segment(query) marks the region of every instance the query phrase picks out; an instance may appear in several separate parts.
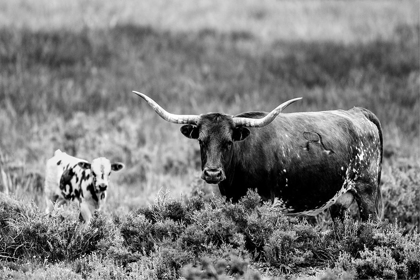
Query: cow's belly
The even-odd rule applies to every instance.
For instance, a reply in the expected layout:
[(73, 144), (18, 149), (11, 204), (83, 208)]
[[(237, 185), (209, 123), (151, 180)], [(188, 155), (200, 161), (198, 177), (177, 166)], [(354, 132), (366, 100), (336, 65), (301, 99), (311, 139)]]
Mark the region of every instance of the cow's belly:
[[(310, 170), (312, 171), (307, 171), (296, 169), (294, 173), (286, 177), (287, 179), (282, 179), (280, 190), (277, 196), (283, 203), (286, 212), (307, 215), (316, 215), (328, 208), (336, 203), (348, 206), (353, 201), (352, 194), (348, 191), (355, 190), (359, 182), (371, 182), (371, 184), (376, 184), (377, 172), (372, 173), (366, 172), (361, 166), (351, 163), (344, 167), (344, 164), (324, 165), (320, 163)], [(299, 170), (302, 174), (299, 176)], [(283, 181), (287, 181), (286, 185)]]
[(353, 194), (348, 191), (352, 188), (347, 188), (343, 187), (331, 198), (326, 201), (325, 203), (312, 206), (304, 207), (308, 210), (297, 209), (293, 209), (295, 208), (289, 204), (289, 208), (286, 204), (285, 209), (285, 213), (289, 215), (300, 215), (315, 216), (321, 213), (336, 203), (342, 205), (347, 208), (353, 203), (354, 199)]
[(337, 153), (328, 153), (316, 151), (319, 152), (315, 157), (314, 154), (307, 153), (307, 160), (295, 159), (292, 158), (287, 167), (282, 169), (279, 177), (277, 197), (283, 202), (287, 212), (294, 213), (303, 213), (307, 215), (316, 215), (334, 204), (342, 195), (350, 190), (354, 185), (353, 180), (348, 179), (353, 177), (349, 162), (341, 158), (345, 158)]
[[(312, 185), (313, 189), (303, 188), (296, 188), (296, 191), (292, 192), (284, 192), (278, 196), (279, 200), (283, 201), (286, 212), (293, 213), (301, 213), (307, 215), (316, 215), (321, 212), (328, 208), (335, 203), (344, 194), (351, 190), (353, 185), (343, 181), (341, 184), (335, 184), (326, 186)], [(294, 188), (291, 185), (290, 188)]]

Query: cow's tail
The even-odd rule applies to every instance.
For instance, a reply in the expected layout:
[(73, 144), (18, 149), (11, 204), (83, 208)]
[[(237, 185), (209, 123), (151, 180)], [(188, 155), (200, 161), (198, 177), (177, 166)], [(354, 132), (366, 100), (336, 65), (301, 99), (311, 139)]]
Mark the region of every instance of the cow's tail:
[(375, 205), (379, 221), (380, 219), (381, 221), (384, 215), (384, 207), (382, 198), (382, 194), (380, 188), (381, 173), (382, 169), (383, 153), (383, 137), (382, 128), (379, 119), (370, 111), (366, 109), (362, 108), (363, 113), (369, 121), (370, 121), (377, 127), (379, 136), (380, 144), (380, 151), (379, 168), (377, 181), (378, 185), (375, 202)]

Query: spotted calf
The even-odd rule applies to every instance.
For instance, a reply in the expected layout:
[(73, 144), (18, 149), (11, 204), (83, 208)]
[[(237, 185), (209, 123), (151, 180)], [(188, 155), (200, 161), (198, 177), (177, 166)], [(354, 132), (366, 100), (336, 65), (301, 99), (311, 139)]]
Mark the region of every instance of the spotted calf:
[(60, 150), (56, 150), (54, 156), (48, 160), (46, 165), (45, 188), (47, 203), (47, 214), (53, 210), (54, 204), (58, 207), (71, 201), (77, 200), (79, 202), (81, 218), (87, 223), (90, 221), (93, 211), (101, 209), (104, 204), (106, 199), (109, 183), (108, 179), (112, 171), (119, 171), (125, 166), (121, 163), (112, 163), (107, 159), (103, 157), (97, 158), (90, 163), (85, 160), (73, 157), (65, 153)]

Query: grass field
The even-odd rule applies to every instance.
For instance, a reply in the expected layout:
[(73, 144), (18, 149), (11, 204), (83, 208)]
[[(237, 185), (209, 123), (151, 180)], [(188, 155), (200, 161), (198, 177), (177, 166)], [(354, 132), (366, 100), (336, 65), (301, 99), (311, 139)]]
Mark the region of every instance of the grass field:
[[(45, 162), (57, 148), (88, 160), (101, 156), (124, 162), (127, 168), (111, 177), (113, 183), (106, 208), (92, 227), (101, 232), (101, 224), (112, 232), (97, 238), (99, 243), (105, 240), (115, 247), (121, 246), (137, 265), (150, 265), (147, 270), (156, 277), (157, 267), (145, 262), (161, 260), (163, 250), (171, 250), (173, 255), (189, 254), (176, 247), (167, 247), (167, 238), (154, 236), (156, 229), (141, 234), (135, 227), (147, 222), (138, 220), (138, 208), (155, 207), (165, 221), (166, 207), (197, 190), (218, 190), (199, 179), (200, 163), (198, 144), (182, 136), (178, 126), (164, 122), (141, 100), (130, 92), (137, 90), (149, 95), (169, 111), (176, 113), (195, 114), (217, 111), (233, 114), (255, 110), (268, 111), (288, 99), (301, 96), (303, 100), (288, 108), (286, 112), (353, 108), (358, 105), (367, 108), (377, 115), (383, 126), (385, 148), (382, 181), (385, 204), (385, 218), (400, 225), (392, 229), (366, 225), (375, 240), (364, 255), (353, 252), (363, 237), (351, 237), (351, 225), (329, 248), (321, 248), (329, 255), (324, 260), (296, 254), (287, 259), (280, 259), (261, 247), (257, 255), (235, 238), (219, 242), (203, 237), (207, 250), (196, 250), (196, 259), (180, 258), (162, 266), (169, 269), (168, 277), (179, 278), (182, 265), (198, 263), (199, 256), (208, 255), (213, 261), (224, 254), (209, 254), (213, 250), (239, 252), (241, 258), (249, 258), (252, 269), (262, 265), (284, 277), (311, 276), (346, 263), (357, 276), (372, 276), (356, 270), (374, 259), (388, 258), (389, 251), (374, 251), (397, 236), (410, 231), (411, 239), (405, 235), (402, 240), (410, 252), (391, 264), (375, 270), (377, 277), (419, 275), (407, 265), (419, 251), (409, 246), (419, 240), (420, 210), (420, 130), (419, 1), (365, 1), (361, 2), (305, 1), (154, 1), (26, 1), (5, 0), (0, 3), (0, 150), (1, 190), (8, 186), (13, 199), (2, 197), (0, 220), (2, 226), (19, 219), (4, 209), (18, 209), (41, 223), (43, 210), (42, 189)], [(57, 261), (29, 260), (30, 255), (40, 253), (35, 250), (10, 253), (11, 241), (3, 239), (5, 246), (0, 248), (0, 268), (10, 263), (30, 263), (25, 272), (17, 268), (15, 277), (41, 277), (51, 271), (93, 279), (102, 268), (98, 263), (113, 263), (113, 268), (127, 277), (127, 271), (114, 263), (120, 256), (96, 247), (83, 255), (90, 268), (80, 268), (81, 260), (65, 254), (58, 257), (45, 248), (41, 255)], [(151, 236), (156, 243), (142, 256), (142, 245), (128, 245), (130, 237), (125, 228), (133, 229), (133, 234)], [(187, 219), (180, 225), (174, 221), (172, 238), (184, 247), (180, 232), (206, 226)], [(318, 242), (326, 242), (326, 237), (315, 234), (317, 228), (294, 221), (287, 231), (299, 235), (303, 227)], [(61, 228), (54, 219), (41, 226), (63, 229), (57, 235), (65, 233), (76, 224), (68, 220)], [(34, 227), (28, 220), (17, 224), (3, 236), (17, 236), (23, 226)], [(267, 224), (273, 225), (266, 208), (247, 209), (251, 218), (255, 210), (267, 214)], [(282, 244), (280, 236), (266, 234), (271, 245)], [(234, 226), (237, 220), (225, 217), (238, 235), (247, 235)], [(331, 230), (331, 223), (323, 220), (320, 227)], [(166, 191), (168, 204), (158, 203)], [(345, 251), (349, 258), (341, 254), (339, 264), (331, 261)], [(12, 275), (9, 268), (3, 268), (4, 275)], [(78, 238), (94, 238), (86, 232)], [(378, 236), (385, 236), (383, 243), (377, 244)], [(307, 250), (305, 243), (294, 251)], [(341, 269), (329, 273), (343, 276)], [(189, 213), (188, 203), (182, 209)], [(24, 206), (32, 200), (36, 205)]]

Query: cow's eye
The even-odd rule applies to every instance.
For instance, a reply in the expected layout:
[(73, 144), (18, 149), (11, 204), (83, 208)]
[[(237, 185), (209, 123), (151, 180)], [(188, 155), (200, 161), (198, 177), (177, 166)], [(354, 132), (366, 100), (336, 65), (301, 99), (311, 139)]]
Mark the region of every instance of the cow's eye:
[(92, 170), (92, 174), (95, 178), (96, 176), (95, 172), (93, 172)]
[(224, 143), (224, 146), (227, 150), (228, 149), (232, 146), (233, 142), (232, 141), (228, 141)]

